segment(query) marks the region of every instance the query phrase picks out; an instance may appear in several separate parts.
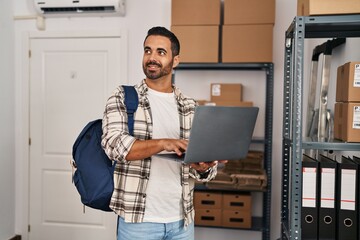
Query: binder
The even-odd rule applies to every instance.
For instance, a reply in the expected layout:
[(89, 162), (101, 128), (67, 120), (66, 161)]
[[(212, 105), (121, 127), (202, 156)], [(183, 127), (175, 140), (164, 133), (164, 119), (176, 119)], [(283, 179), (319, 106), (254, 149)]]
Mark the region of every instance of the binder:
[(358, 239), (360, 239), (360, 205), (359, 207), (360, 201), (360, 170), (360, 157), (358, 156), (354, 156), (353, 154), (352, 160), (356, 163), (358, 164), (358, 178), (357, 180), (358, 188), (357, 190), (358, 192), (356, 196), (357, 196), (357, 205), (356, 205), (358, 208), (357, 222), (358, 234)]
[(303, 240), (318, 240), (318, 219), (319, 197), (319, 162), (315, 159), (303, 153), (302, 166), (302, 197), (301, 220), (301, 226), (302, 230), (301, 235)]
[(321, 154), (319, 155), (320, 185), (320, 190), (319, 217), (319, 225), (318, 240), (335, 240), (337, 235), (336, 212), (336, 196), (337, 187), (336, 183), (337, 167), (337, 162)]
[(359, 191), (358, 181), (359, 165), (352, 160), (352, 159), (348, 157), (342, 156), (340, 163), (339, 161), (338, 170), (337, 180), (338, 188), (338, 195), (339, 197), (337, 202), (338, 224), (338, 240), (358, 240), (358, 234), (357, 230), (358, 226), (358, 215), (359, 209), (358, 203), (359, 199), (358, 195)]

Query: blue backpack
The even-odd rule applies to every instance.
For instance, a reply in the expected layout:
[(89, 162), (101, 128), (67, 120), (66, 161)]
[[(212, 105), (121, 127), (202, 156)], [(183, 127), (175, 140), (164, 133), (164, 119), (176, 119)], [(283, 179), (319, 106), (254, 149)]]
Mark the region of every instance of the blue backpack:
[[(101, 145), (102, 127), (102, 119), (97, 119), (87, 124), (83, 129), (77, 138), (74, 144), (72, 154), (73, 158), (72, 165), (77, 169), (73, 175), (73, 181), (81, 197), (81, 202), (86, 206), (105, 211), (112, 211), (109, 207), (110, 202), (114, 187), (113, 180), (113, 175), (116, 163), (111, 161), (107, 156)], [(127, 109), (129, 134), (133, 135), (134, 121), (134, 113), (137, 109), (138, 105), (138, 96), (134, 86), (123, 86), (125, 93), (125, 104)]]

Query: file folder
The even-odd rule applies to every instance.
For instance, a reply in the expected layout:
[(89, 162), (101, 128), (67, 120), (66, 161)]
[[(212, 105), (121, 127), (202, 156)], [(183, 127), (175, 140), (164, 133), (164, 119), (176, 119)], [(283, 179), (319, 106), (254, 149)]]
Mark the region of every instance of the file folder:
[(339, 196), (337, 204), (338, 216), (338, 240), (357, 240), (358, 238), (357, 227), (358, 229), (358, 200), (358, 181), (359, 165), (352, 160), (348, 157), (342, 156), (340, 163), (339, 161), (338, 170), (337, 182), (338, 186), (338, 196)]
[(302, 166), (302, 197), (301, 220), (301, 227), (302, 229), (301, 236), (303, 240), (318, 240), (318, 219), (319, 197), (319, 183), (318, 185), (319, 177), (319, 162), (315, 159), (303, 153)]
[(337, 235), (336, 212), (336, 196), (337, 187), (336, 183), (337, 167), (337, 162), (324, 155), (320, 154), (319, 157), (320, 183), (320, 189), (319, 220), (319, 225), (318, 240), (335, 240)]
[(360, 181), (359, 183), (360, 179), (360, 157), (358, 156), (353, 156), (352, 159), (355, 163), (357, 163), (359, 168), (358, 169), (358, 183), (357, 181), (358, 185), (358, 192), (356, 196), (358, 197), (357, 201), (358, 213), (357, 217), (358, 223), (357, 222), (358, 234), (358, 239), (360, 239), (360, 205), (359, 207), (360, 201)]

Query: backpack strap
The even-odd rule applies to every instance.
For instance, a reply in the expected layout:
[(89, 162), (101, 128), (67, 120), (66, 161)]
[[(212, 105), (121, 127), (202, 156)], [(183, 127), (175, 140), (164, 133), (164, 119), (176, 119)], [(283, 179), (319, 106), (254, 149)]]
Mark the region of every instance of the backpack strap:
[(128, 86), (124, 85), (121, 87), (123, 87), (125, 94), (125, 101), (124, 101), (126, 106), (128, 118), (128, 124), (129, 132), (132, 136), (134, 133), (134, 114), (136, 111), (138, 107), (138, 94), (134, 87), (135, 86)]

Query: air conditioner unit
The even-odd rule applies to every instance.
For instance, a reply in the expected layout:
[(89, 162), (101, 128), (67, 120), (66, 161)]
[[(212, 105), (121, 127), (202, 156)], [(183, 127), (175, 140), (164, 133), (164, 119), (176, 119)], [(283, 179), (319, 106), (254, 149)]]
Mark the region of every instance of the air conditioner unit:
[(110, 14), (124, 16), (125, 14), (125, 0), (34, 0), (35, 7), (38, 13), (42, 15), (51, 16), (67, 16), (83, 14), (87, 13), (97, 15), (106, 15)]

